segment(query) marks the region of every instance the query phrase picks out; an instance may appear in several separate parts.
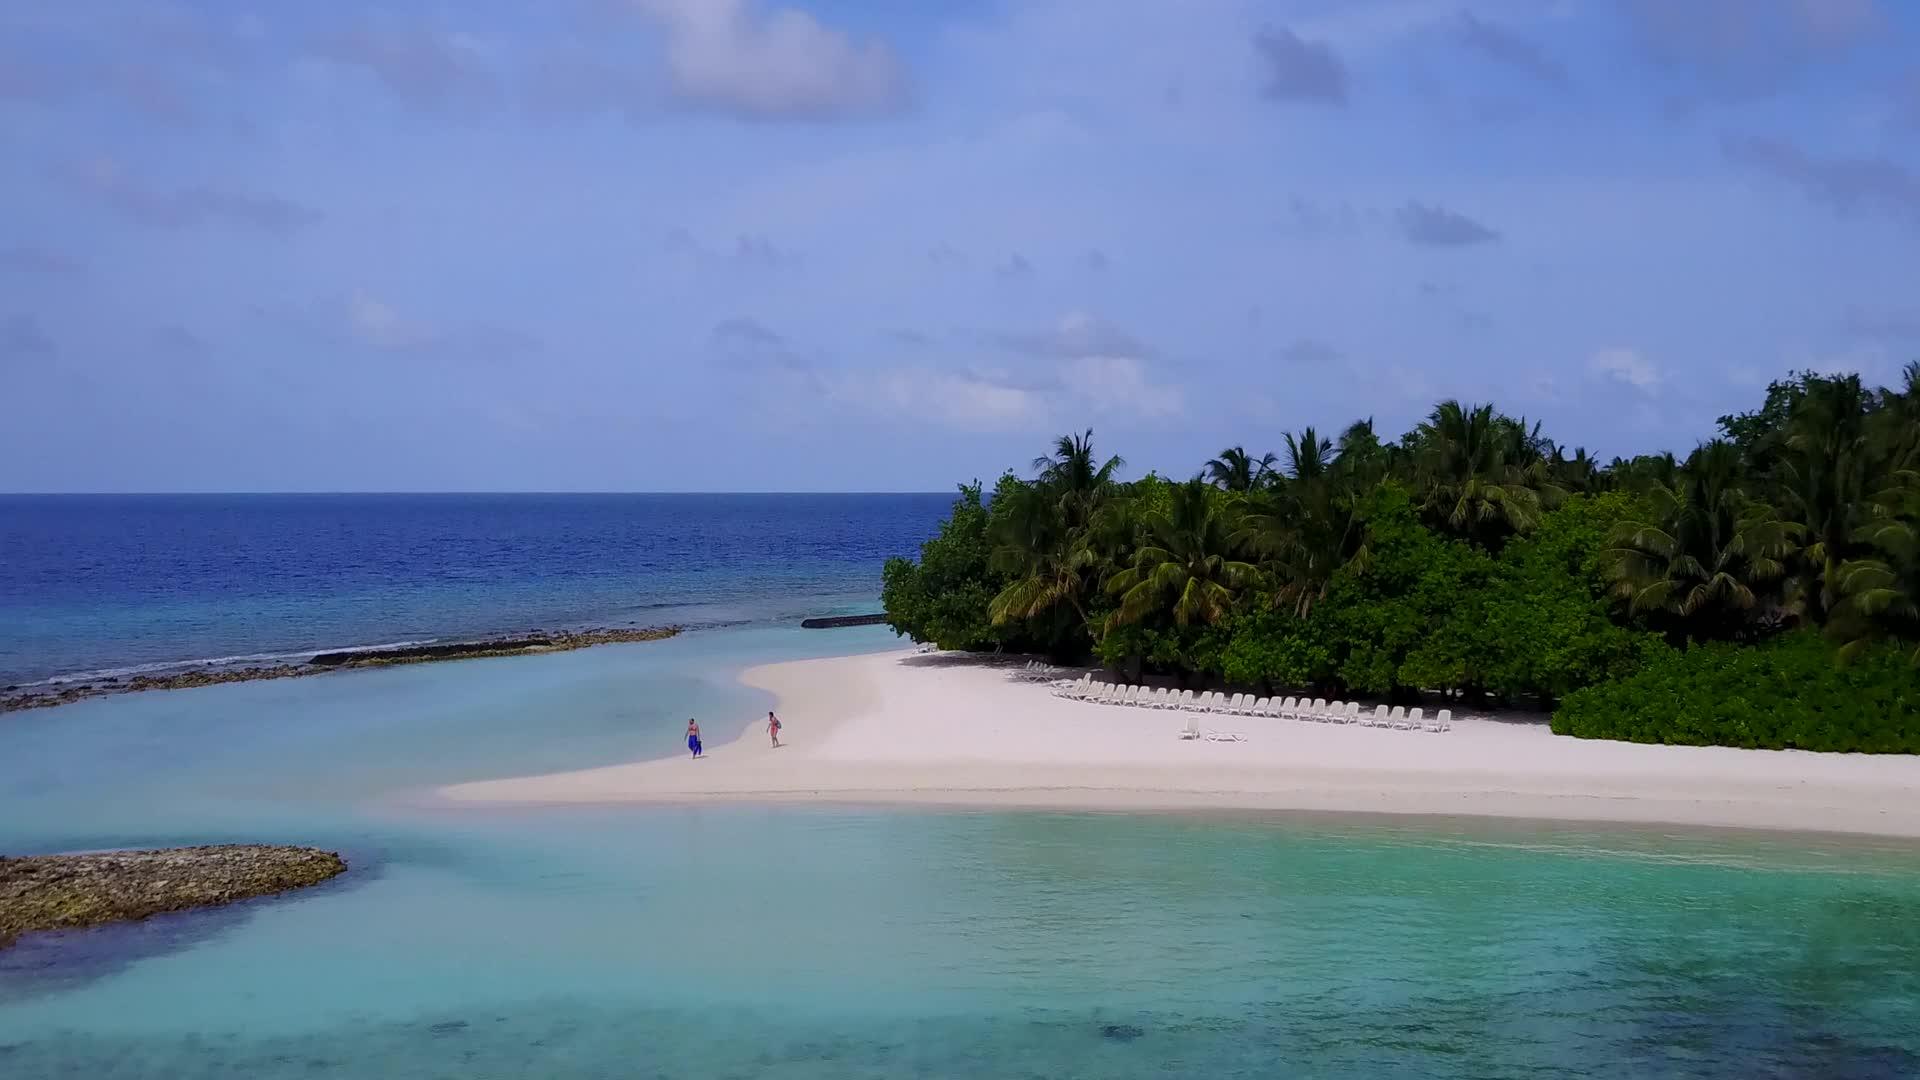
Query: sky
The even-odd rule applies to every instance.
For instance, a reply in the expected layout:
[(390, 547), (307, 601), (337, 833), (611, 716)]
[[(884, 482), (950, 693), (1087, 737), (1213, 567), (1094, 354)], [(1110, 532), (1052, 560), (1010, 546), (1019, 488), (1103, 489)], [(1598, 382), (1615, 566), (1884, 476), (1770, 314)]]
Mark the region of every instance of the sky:
[(1492, 402), (1601, 457), (1690, 447), (1789, 370), (1851, 371), (1887, 384), (1920, 350), (1920, 4), (1902, 0), (1190, 0), (583, 0), (281, 4), (18, 1), (0, 14), (0, 491), (610, 490), (927, 491), (1025, 464), (1061, 433), (1088, 429), (1130, 469), (1186, 477), (1225, 445), (1277, 449), (1283, 432), (1371, 418), (1389, 438), (1414, 426), (1441, 398)]

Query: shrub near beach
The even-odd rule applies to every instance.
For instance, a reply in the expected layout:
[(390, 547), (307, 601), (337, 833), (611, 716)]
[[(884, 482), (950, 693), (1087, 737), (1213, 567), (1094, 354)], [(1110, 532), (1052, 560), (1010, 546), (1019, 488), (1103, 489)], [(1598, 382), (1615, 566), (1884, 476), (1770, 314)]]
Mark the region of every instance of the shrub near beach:
[[(1772, 385), (1759, 409), (1720, 418), (1721, 435), (1680, 458), (1666, 452), (1600, 462), (1489, 406), (1443, 402), (1399, 441), (1382, 441), (1367, 420), (1329, 440), (1311, 428), (1281, 435), (1281, 453), (1256, 456), (1231, 446), (1191, 480), (1119, 480), (1122, 459), (1097, 455), (1091, 432), (1061, 438), (1026, 478), (1006, 473), (988, 500), (979, 485), (963, 487), (952, 516), (915, 561), (895, 558), (885, 567), (883, 601), (895, 631), (945, 648), (1043, 653), (1064, 661), (1096, 660), (1122, 673), (1339, 695), (1408, 698), (1422, 692), (1559, 709), (1558, 732), (1644, 741), (1915, 752), (1910, 723), (1920, 636), (1920, 363), (1894, 388), (1867, 389), (1856, 376), (1795, 375)], [(1679, 689), (1688, 682), (1808, 687), (1763, 697)]]
[(1552, 718), (1553, 731), (1560, 734), (1651, 743), (1885, 753), (1920, 753), (1920, 691), (1907, 658), (1899, 649), (1883, 646), (1868, 649), (1848, 664), (1836, 664), (1833, 647), (1811, 631), (1788, 634), (1755, 648), (1721, 642), (1696, 645), (1685, 650), (1665, 649), (1633, 675), (1569, 694)]

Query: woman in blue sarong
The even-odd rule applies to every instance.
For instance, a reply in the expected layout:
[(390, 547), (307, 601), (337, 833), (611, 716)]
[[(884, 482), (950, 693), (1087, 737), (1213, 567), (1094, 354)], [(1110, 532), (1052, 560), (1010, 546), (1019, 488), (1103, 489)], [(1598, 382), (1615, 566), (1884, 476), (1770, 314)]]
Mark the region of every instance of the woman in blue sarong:
[(700, 758), (702, 754), (702, 747), (699, 728), (696, 721), (690, 718), (687, 729), (687, 735), (686, 739), (688, 748), (695, 759)]

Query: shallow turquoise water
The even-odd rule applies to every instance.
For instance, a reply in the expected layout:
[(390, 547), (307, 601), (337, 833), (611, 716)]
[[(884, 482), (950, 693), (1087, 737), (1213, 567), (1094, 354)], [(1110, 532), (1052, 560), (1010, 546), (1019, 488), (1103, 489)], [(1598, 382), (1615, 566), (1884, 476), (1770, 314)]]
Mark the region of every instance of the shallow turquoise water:
[(0, 1076), (744, 1076), (1902, 1077), (1920, 1075), (1920, 858), (1900, 845), (1459, 823), (725, 806), (524, 812), (422, 811), (392, 797), (422, 783), (667, 753), (682, 713), (750, 717), (762, 702), (730, 681), (741, 660), (887, 643), (886, 638), (767, 633), (692, 636), (680, 642), (109, 700), (11, 718), (0, 729), (0, 849), (261, 838), (341, 846), (355, 867), (343, 880), (283, 899), (28, 942), (0, 956)]

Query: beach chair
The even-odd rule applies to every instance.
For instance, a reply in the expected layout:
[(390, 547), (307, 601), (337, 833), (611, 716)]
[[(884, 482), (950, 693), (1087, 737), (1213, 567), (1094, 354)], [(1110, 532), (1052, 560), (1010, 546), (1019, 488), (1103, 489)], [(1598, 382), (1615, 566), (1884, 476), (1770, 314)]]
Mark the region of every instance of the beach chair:
[(1227, 696), (1222, 692), (1215, 691), (1210, 693), (1204, 710), (1211, 713), (1225, 713), (1228, 700)]
[(1394, 705), (1389, 712), (1387, 726), (1396, 729), (1403, 729), (1405, 722), (1405, 713), (1403, 707)]
[(1337, 700), (1330, 702), (1322, 718), (1326, 723), (1343, 723), (1346, 710), (1346, 702)]
[(1197, 714), (1190, 714), (1188, 719), (1179, 732), (1179, 737), (1183, 740), (1197, 740), (1203, 737)]
[(1325, 699), (1315, 698), (1304, 711), (1306, 719), (1318, 721), (1322, 720), (1326, 711), (1327, 703)]
[(1452, 714), (1450, 709), (1440, 709), (1436, 717), (1434, 730), (1438, 732), (1447, 732), (1451, 730)]
[(1387, 726), (1389, 715), (1388, 705), (1380, 704), (1375, 707), (1370, 717), (1365, 722), (1367, 726), (1382, 727)]
[(1277, 717), (1287, 719), (1295, 719), (1297, 714), (1297, 699), (1290, 696), (1282, 700), (1276, 712)]
[(1227, 706), (1224, 711), (1231, 714), (1243, 714), (1245, 709), (1246, 697), (1244, 694), (1234, 694), (1229, 701)]
[(1359, 724), (1363, 722), (1363, 706), (1358, 701), (1349, 703), (1345, 722), (1349, 724)]
[(1259, 717), (1267, 716), (1271, 705), (1271, 699), (1264, 697), (1259, 697), (1248, 709), (1248, 715)]
[(1155, 689), (1152, 707), (1158, 709), (1173, 709), (1176, 704), (1175, 692), (1167, 688)]
[(1115, 688), (1114, 684), (1103, 682), (1095, 684), (1093, 692), (1089, 695), (1088, 700), (1097, 704), (1108, 702)]
[(1247, 741), (1245, 735), (1241, 733), (1209, 730), (1204, 737), (1210, 741), (1235, 742)]
[(1424, 712), (1422, 708), (1416, 707), (1409, 710), (1407, 721), (1407, 730), (1420, 730), (1425, 726), (1423, 718)]
[(1270, 703), (1266, 715), (1271, 718), (1280, 718), (1283, 714), (1283, 699), (1279, 697), (1274, 697)]
[(1172, 707), (1184, 710), (1191, 710), (1195, 708), (1194, 692), (1190, 689), (1180, 691), (1176, 696)]

